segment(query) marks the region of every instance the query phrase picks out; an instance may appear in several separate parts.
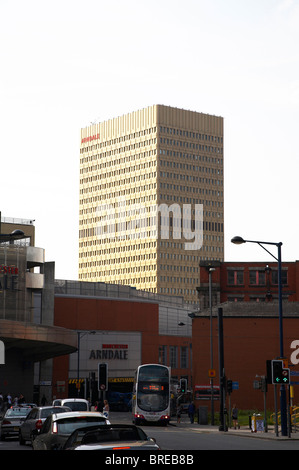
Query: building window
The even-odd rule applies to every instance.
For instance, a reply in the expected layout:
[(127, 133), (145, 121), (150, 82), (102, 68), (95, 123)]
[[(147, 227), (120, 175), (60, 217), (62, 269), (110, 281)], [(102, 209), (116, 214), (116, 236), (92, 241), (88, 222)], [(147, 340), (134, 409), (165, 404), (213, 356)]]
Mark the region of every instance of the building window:
[(183, 368), (188, 368), (188, 347), (184, 346), (183, 345), (180, 349), (180, 367)]
[(228, 285), (244, 285), (244, 274), (243, 270), (229, 270), (227, 271), (228, 277)]
[(250, 285), (265, 285), (265, 271), (254, 270), (250, 270), (249, 273), (249, 281)]
[[(288, 271), (286, 270), (282, 270), (282, 275), (281, 273), (282, 279), (282, 285), (287, 285), (288, 283)], [(272, 269), (272, 284), (278, 284), (278, 271)]]
[(170, 363), (170, 367), (175, 368), (179, 367), (178, 366), (178, 361), (177, 346), (169, 346)]
[(162, 345), (160, 346), (159, 347), (159, 364), (166, 365), (167, 365), (167, 347)]
[(230, 302), (240, 302), (244, 301), (244, 296), (228, 296), (227, 299)]
[(250, 301), (259, 302), (265, 302), (266, 298), (265, 300), (265, 296), (250, 296)]

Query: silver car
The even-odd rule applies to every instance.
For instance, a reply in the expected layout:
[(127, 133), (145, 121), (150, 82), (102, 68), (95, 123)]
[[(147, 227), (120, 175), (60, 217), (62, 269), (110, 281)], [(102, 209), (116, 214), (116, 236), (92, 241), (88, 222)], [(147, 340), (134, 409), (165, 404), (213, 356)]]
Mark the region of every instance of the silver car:
[(19, 429), (22, 424), (31, 410), (31, 408), (22, 406), (20, 407), (12, 407), (7, 410), (4, 415), (0, 425), (0, 437), (2, 441), (9, 436), (19, 436)]
[(114, 424), (116, 425), (107, 425), (83, 427), (75, 430), (68, 439), (64, 445), (63, 450), (143, 450), (154, 451), (161, 450), (155, 439), (147, 436), (145, 432), (140, 428), (134, 425)]
[(31, 409), (25, 420), (20, 427), (19, 432), (19, 441), (20, 445), (26, 444), (26, 441), (30, 441), (32, 445), (34, 439), (38, 434), (42, 428), (43, 424), (48, 416), (53, 413), (60, 413), (64, 412), (71, 411), (71, 409), (67, 407), (53, 406), (45, 406), (43, 407), (36, 407)]
[(101, 413), (97, 412), (82, 412), (71, 411), (73, 412), (68, 412), (56, 414), (50, 414), (46, 420), (40, 432), (33, 441), (33, 450), (57, 450), (61, 449), (72, 432), (77, 428), (81, 427), (110, 424), (109, 420)]

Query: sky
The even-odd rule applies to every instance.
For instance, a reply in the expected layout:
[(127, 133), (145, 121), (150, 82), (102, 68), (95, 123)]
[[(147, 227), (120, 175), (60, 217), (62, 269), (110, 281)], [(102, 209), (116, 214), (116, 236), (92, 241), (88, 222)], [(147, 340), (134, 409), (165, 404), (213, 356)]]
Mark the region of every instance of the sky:
[[(150, 2), (142, 0), (53, 0), (49, 2), (41, 0), (0, 0), (0, 209), (2, 216), (36, 220), (36, 245), (45, 249), (46, 261), (55, 261), (55, 278), (78, 280), (79, 158), (80, 130), (95, 121), (99, 122), (156, 104), (161, 104), (224, 117), (224, 173), (225, 261), (274, 261), (256, 243), (236, 246), (229, 241), (237, 234), (248, 240), (282, 242), (282, 261), (294, 261), (299, 258), (298, 186), (299, 154), (297, 145), (299, 134), (299, 0), (154, 0)], [(270, 248), (276, 257), (276, 246)]]

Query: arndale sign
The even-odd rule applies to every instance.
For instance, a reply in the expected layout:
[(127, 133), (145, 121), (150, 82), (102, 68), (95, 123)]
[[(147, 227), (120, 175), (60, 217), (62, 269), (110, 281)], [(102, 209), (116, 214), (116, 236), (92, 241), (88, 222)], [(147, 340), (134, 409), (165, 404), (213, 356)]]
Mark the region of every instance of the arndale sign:
[(89, 359), (104, 360), (127, 360), (128, 358), (128, 345), (126, 344), (102, 344), (102, 349), (95, 350), (91, 350), (90, 352)]

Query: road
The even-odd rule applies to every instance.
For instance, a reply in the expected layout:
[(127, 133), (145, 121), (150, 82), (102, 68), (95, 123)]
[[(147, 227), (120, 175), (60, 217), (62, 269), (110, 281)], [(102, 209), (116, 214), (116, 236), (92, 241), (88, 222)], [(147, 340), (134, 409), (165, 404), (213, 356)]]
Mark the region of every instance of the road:
[[(205, 430), (203, 426), (199, 427), (197, 424), (189, 425), (187, 417), (183, 417), (181, 424), (173, 423), (165, 427), (152, 425), (142, 426), (147, 435), (155, 438), (160, 446), (165, 451), (169, 450), (174, 451), (184, 450), (185, 451), (206, 450), (210, 451), (219, 450), (298, 450), (299, 440), (288, 439), (280, 440), (263, 437), (243, 435), (237, 435), (232, 432), (225, 432)], [(20, 445), (18, 439), (11, 438), (4, 441), (0, 441), (0, 450), (33, 450), (29, 445), (23, 446)], [(110, 413), (110, 421), (114, 423), (126, 423), (131, 424), (131, 418), (129, 413)]]
[(170, 426), (166, 429), (154, 427), (142, 427), (148, 435), (156, 438), (157, 442), (163, 450), (238, 450), (287, 450), (298, 449), (298, 441), (277, 441), (236, 435), (217, 431), (215, 432), (208, 432), (196, 430), (195, 428), (181, 428), (178, 426), (172, 428)]

